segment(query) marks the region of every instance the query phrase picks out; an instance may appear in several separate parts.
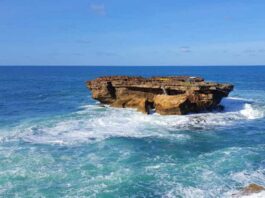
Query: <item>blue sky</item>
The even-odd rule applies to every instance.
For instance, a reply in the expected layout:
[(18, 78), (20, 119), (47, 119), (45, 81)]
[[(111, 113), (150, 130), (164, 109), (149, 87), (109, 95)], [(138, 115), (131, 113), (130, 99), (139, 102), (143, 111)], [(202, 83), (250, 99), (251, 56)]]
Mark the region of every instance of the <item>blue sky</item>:
[(87, 0), (0, 0), (0, 65), (265, 65), (265, 0), (104, 0), (99, 1)]

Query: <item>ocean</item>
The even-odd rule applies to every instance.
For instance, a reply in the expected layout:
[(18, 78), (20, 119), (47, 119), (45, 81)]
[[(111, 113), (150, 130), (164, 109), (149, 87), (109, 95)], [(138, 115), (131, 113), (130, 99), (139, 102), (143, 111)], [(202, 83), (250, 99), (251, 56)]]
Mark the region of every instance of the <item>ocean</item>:
[[(0, 197), (99, 197), (103, 198), (120, 197), (197, 197), (214, 197), (230, 197), (249, 184), (254, 183), (265, 186), (265, 67), (251, 66), (239, 67), (112, 67), (54, 67), (50, 66), (32, 67), (9, 66), (0, 68)], [(161, 76), (184, 75), (200, 76), (210, 81), (227, 82), (235, 85), (234, 91), (226, 98), (222, 102), (225, 108), (225, 112), (214, 112), (177, 116), (145, 115), (131, 109), (120, 109), (101, 106), (91, 98), (91, 94), (85, 85), (86, 80), (107, 75)], [(259, 194), (260, 198), (265, 195)]]

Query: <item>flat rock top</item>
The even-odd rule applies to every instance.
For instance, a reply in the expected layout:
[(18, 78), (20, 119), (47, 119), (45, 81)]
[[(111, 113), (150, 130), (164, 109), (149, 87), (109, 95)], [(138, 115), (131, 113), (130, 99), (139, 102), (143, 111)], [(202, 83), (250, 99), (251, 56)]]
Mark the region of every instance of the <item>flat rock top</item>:
[(121, 82), (136, 83), (140, 82), (144, 83), (148, 83), (152, 82), (153, 83), (157, 82), (158, 83), (169, 83), (188, 82), (203, 82), (204, 80), (204, 79), (199, 77), (185, 76), (181, 76), (159, 77), (154, 77), (146, 78), (138, 76), (103, 76), (105, 77), (100, 77), (92, 81), (102, 82), (103, 81), (117, 82)]
[(231, 91), (233, 89), (233, 85), (229, 84), (223, 84), (211, 82), (206, 82), (203, 78), (199, 77), (189, 76), (178, 76), (162, 77), (164, 76), (158, 77), (154, 77), (146, 78), (134, 76), (104, 76), (106, 77), (101, 77), (91, 81), (86, 82), (90, 88), (95, 88), (100, 85), (106, 83), (110, 82), (114, 87), (127, 87), (150, 88), (161, 88), (161, 87), (173, 89), (184, 89), (194, 87), (198, 88), (217, 89), (226, 89)]

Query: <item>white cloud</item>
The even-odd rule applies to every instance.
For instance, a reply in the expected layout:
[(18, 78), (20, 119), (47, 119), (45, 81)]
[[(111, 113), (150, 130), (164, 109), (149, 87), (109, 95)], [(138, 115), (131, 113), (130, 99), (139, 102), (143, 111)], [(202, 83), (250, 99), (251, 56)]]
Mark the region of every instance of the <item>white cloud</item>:
[(191, 50), (190, 47), (184, 46), (185, 47), (181, 47), (180, 50), (180, 51), (184, 53), (188, 53), (192, 51)]
[(90, 10), (96, 14), (100, 16), (105, 16), (106, 14), (106, 9), (104, 4), (98, 4), (92, 3), (94, 4), (90, 4)]

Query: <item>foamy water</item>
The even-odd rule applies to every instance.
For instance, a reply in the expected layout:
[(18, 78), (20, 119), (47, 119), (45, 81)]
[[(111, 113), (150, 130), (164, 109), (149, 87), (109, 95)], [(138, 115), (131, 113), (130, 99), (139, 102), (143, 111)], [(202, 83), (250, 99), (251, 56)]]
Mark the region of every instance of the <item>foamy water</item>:
[[(56, 116), (52, 119), (35, 120), (31, 120), (21, 123), (17, 126), (9, 130), (9, 133), (2, 133), (2, 142), (6, 143), (23, 142), (32, 144), (55, 145), (68, 145), (77, 146), (81, 144), (96, 144), (100, 147), (105, 144), (105, 140), (119, 138), (135, 138), (137, 139), (148, 138), (164, 141), (174, 142), (174, 144), (184, 145), (191, 141), (194, 141), (194, 135), (203, 132), (212, 137), (211, 130), (221, 129), (229, 127), (235, 127), (247, 122), (251, 122), (264, 118), (264, 110), (253, 102), (236, 98), (228, 98), (223, 101), (226, 110), (222, 112), (217, 112), (194, 114), (182, 116), (162, 116), (157, 114), (149, 115), (143, 114), (131, 109), (120, 109), (108, 107), (103, 107), (99, 105), (90, 105), (80, 106), (77, 111), (63, 116)], [(225, 166), (230, 163), (236, 167), (236, 163), (242, 160), (245, 162), (248, 155), (255, 154), (255, 150), (248, 148), (233, 147), (228, 149), (214, 151), (206, 154), (199, 155), (187, 164), (180, 163), (167, 157), (160, 159), (149, 159), (147, 164), (141, 174), (146, 174), (153, 178), (162, 189), (150, 188), (156, 195), (169, 198), (178, 195), (189, 198), (198, 197), (216, 197), (217, 193), (221, 197), (239, 197), (240, 189), (250, 183), (257, 183), (265, 186), (265, 175), (264, 170), (259, 169), (252, 172), (246, 171), (233, 172), (224, 176), (218, 172), (218, 169)], [(84, 182), (92, 188), (86, 189), (91, 195), (95, 196), (108, 186), (105, 182), (120, 184), (119, 180), (123, 181), (132, 177), (135, 172), (127, 168), (117, 162), (112, 166), (118, 166), (117, 170), (113, 170), (108, 175), (92, 177), (89, 183)], [(89, 154), (88, 161), (101, 170), (104, 166), (103, 161), (107, 159), (103, 156), (96, 156)], [(197, 175), (193, 182), (197, 183), (196, 187), (181, 184), (179, 178), (188, 178), (195, 174)], [(129, 159), (133, 156), (133, 151), (124, 149), (119, 155), (118, 161)], [(242, 196), (245, 197), (263, 197), (264, 192)], [(62, 158), (67, 162), (72, 159), (66, 156)], [(19, 175), (24, 174), (18, 169), (15, 174)], [(171, 170), (178, 170), (184, 173), (183, 175)], [(229, 162), (228, 158), (232, 158), (232, 162)], [(227, 186), (226, 181), (231, 183)], [(53, 160), (53, 157), (49, 156)]]
[(222, 105), (226, 108), (224, 112), (203, 113), (179, 116), (162, 116), (157, 114), (147, 115), (128, 109), (120, 109), (107, 107), (103, 107), (98, 105), (89, 105), (81, 106), (78, 111), (68, 115), (55, 117), (49, 120), (30, 121), (19, 125), (11, 130), (6, 137), (1, 136), (1, 139), (9, 139), (13, 140), (17, 139), (21, 139), (27, 142), (46, 144), (70, 144), (84, 142), (90, 142), (102, 140), (113, 137), (132, 137), (136, 138), (151, 137), (173, 139), (183, 141), (190, 139), (189, 135), (183, 133), (183, 130), (209, 130), (218, 127), (226, 127), (240, 124), (240, 122), (250, 121), (254, 119), (260, 119), (264, 117), (264, 109), (243, 99), (233, 98), (223, 99)]
[[(0, 197), (135, 197), (198, 197), (213, 198), (234, 197), (240, 193), (242, 188), (252, 183), (265, 186), (265, 99), (265, 83), (263, 75), (265, 70), (258, 68), (253, 69), (249, 68), (219, 68), (171, 68), (167, 67), (153, 68), (93, 68), (45, 68), (29, 68), (0, 70)], [(111, 73), (115, 75), (119, 74), (142, 75), (184, 75), (203, 76), (207, 79), (220, 82), (232, 82), (236, 88), (230, 97), (224, 99), (222, 103), (226, 109), (222, 112), (212, 112), (179, 116), (162, 116), (157, 114), (145, 115), (132, 109), (120, 109), (108, 107), (103, 107), (93, 101), (84, 84), (85, 80), (94, 78)], [(247, 197), (264, 197), (262, 192)]]

